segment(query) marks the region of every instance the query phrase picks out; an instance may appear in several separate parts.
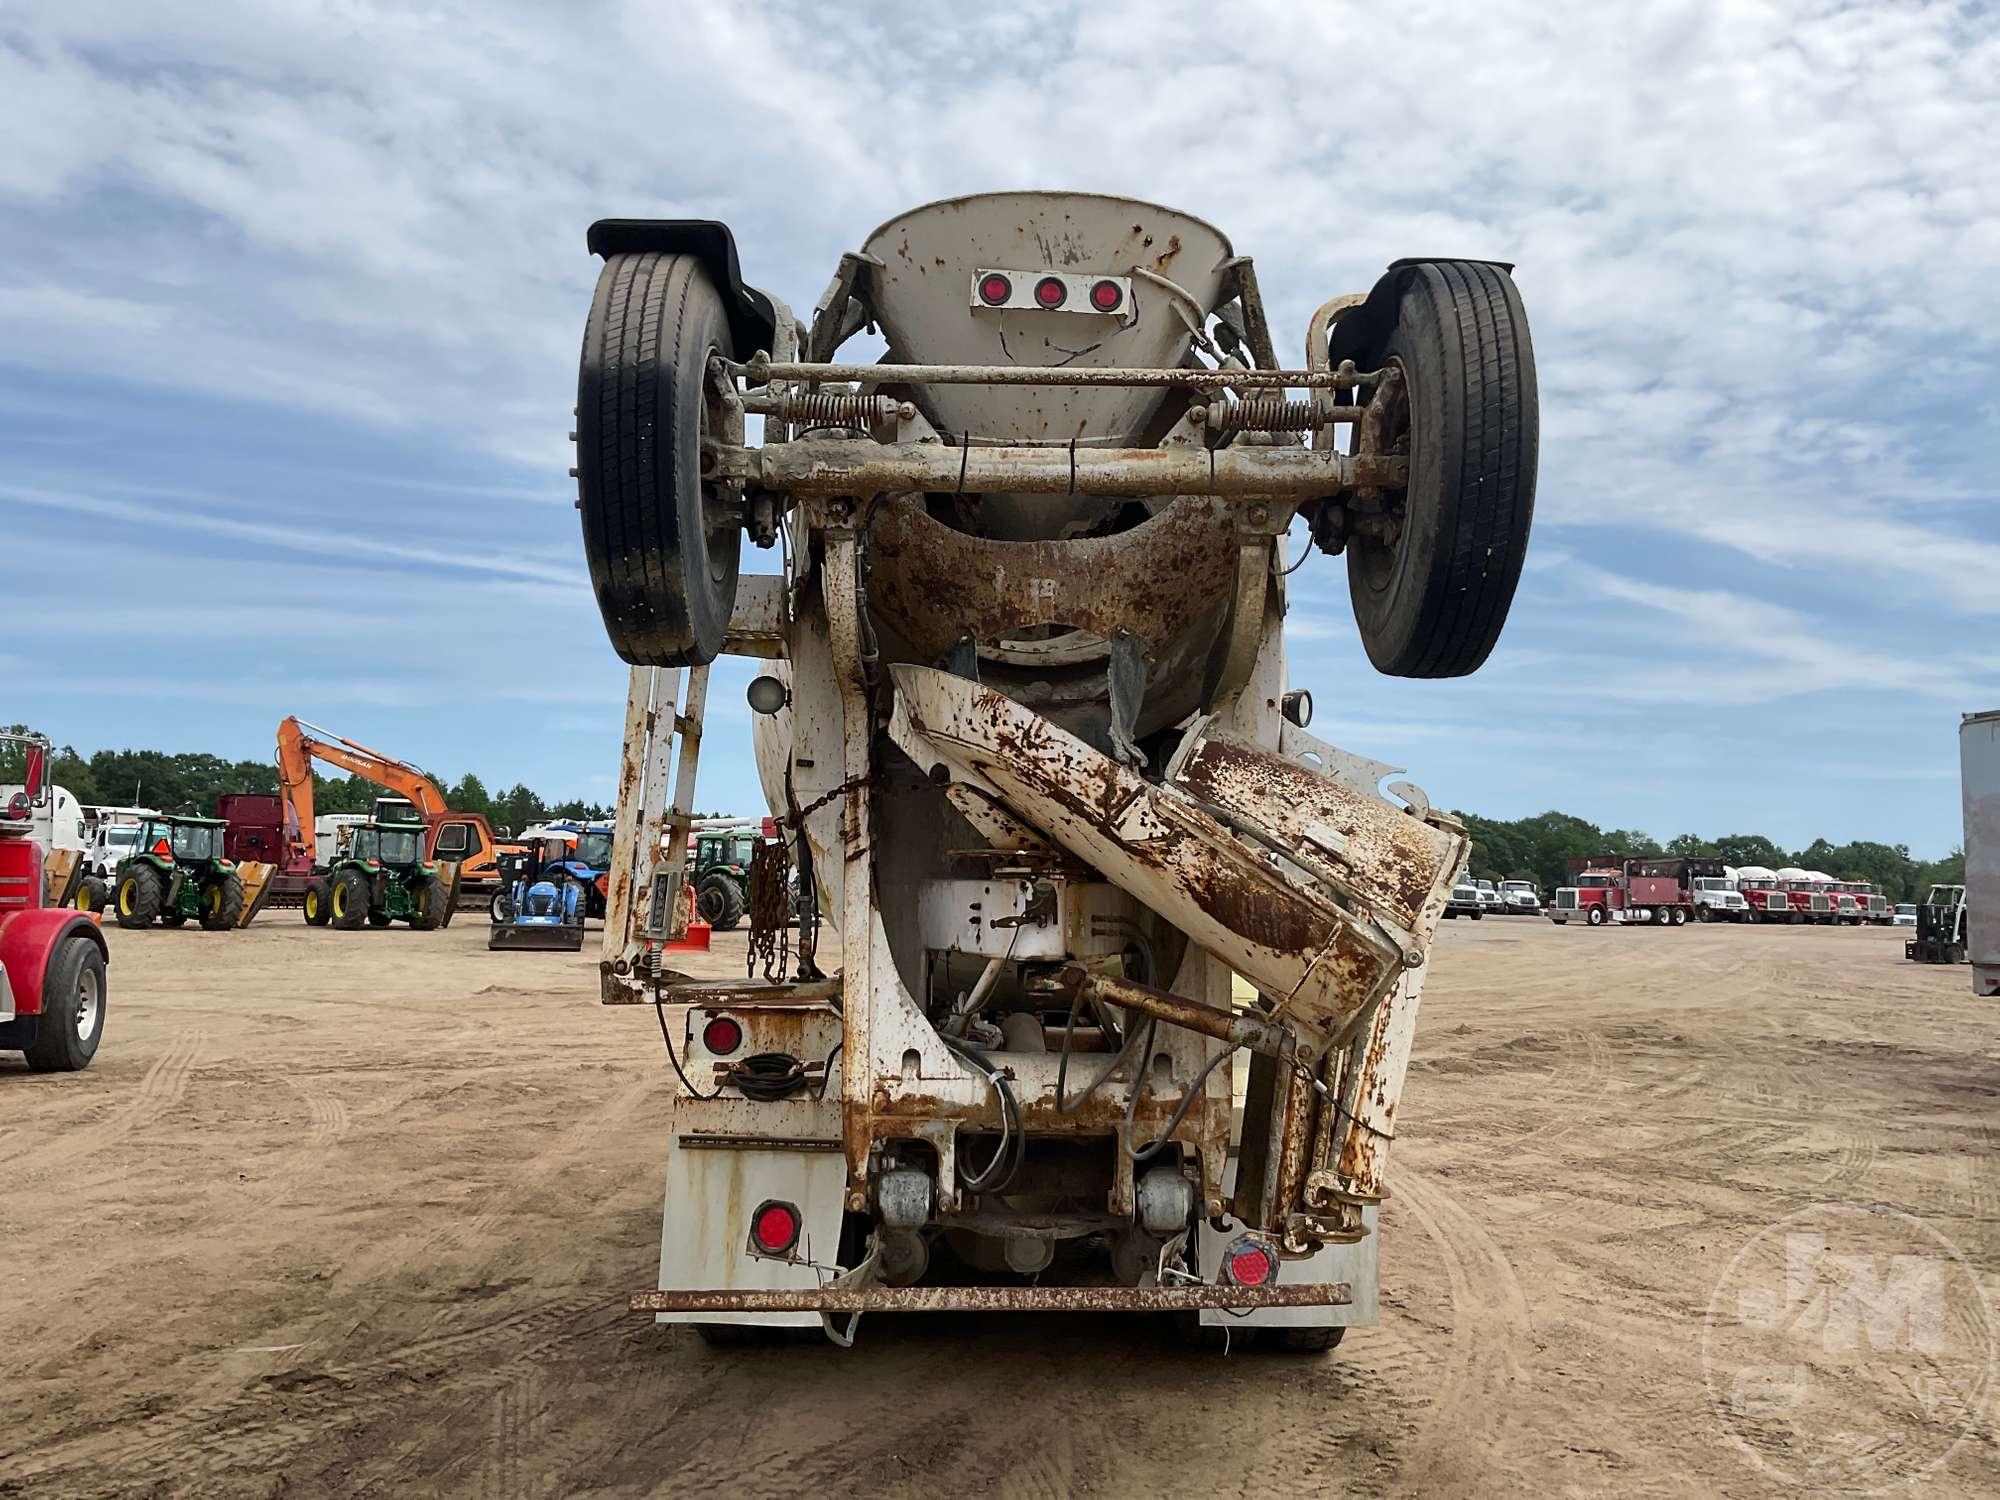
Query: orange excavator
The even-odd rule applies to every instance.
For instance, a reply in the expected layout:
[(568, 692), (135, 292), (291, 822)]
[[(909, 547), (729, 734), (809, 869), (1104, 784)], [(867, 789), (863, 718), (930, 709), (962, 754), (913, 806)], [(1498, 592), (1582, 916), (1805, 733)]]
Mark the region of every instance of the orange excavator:
[(282, 796), (285, 804), (286, 876), (310, 878), (315, 858), (315, 820), (312, 760), (321, 760), (356, 775), (410, 801), (426, 828), (425, 857), (458, 864), (460, 893), (487, 899), (500, 888), (499, 854), (522, 851), (524, 845), (500, 842), (484, 815), (450, 810), (439, 787), (418, 768), (293, 717), (286, 717), (277, 728), (277, 760)]

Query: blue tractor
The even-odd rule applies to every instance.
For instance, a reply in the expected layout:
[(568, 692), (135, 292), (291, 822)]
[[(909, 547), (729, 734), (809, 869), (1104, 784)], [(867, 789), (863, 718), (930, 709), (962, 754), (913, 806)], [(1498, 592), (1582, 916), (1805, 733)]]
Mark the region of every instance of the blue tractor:
[(585, 917), (594, 885), (584, 865), (569, 857), (573, 852), (570, 834), (554, 834), (529, 840), (523, 849), (499, 855), (504, 902), (496, 896), (488, 942), (489, 950), (518, 949), (578, 952), (582, 949)]

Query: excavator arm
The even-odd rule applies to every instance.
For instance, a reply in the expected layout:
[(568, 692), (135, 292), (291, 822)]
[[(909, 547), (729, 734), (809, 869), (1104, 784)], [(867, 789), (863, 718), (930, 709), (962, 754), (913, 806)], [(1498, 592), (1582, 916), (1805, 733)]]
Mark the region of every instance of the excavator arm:
[(318, 759), (357, 775), (413, 803), (427, 827), (432, 828), (450, 812), (441, 789), (416, 767), (319, 728), (290, 715), (279, 723), (277, 735), (277, 760), (282, 794), (296, 823), (300, 845), (290, 853), (312, 853), (315, 818), (312, 761)]

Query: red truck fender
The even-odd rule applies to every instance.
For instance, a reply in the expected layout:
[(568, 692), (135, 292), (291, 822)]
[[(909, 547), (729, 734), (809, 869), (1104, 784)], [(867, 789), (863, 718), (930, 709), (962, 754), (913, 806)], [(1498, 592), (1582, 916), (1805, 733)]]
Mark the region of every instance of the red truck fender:
[(48, 961), (59, 945), (78, 932), (87, 938), (109, 963), (108, 947), (99, 927), (89, 916), (72, 908), (54, 907), (15, 912), (0, 920), (0, 962), (5, 968), (18, 1015), (39, 1015), (42, 1007), (42, 988)]

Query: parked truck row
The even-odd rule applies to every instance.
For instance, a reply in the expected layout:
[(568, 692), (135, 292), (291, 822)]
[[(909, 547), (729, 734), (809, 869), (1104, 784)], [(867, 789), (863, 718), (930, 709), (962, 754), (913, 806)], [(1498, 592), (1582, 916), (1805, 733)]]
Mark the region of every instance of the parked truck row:
[(1795, 868), (1733, 867), (1713, 859), (1640, 857), (1609, 853), (1568, 860), (1569, 884), (1557, 890), (1548, 915), (1558, 923), (1680, 926), (1691, 920), (1862, 925), (1891, 925), (1896, 911), (1871, 883), (1837, 880), (1821, 872)]

